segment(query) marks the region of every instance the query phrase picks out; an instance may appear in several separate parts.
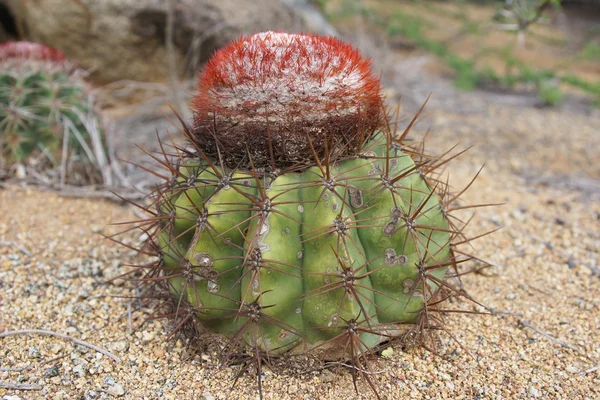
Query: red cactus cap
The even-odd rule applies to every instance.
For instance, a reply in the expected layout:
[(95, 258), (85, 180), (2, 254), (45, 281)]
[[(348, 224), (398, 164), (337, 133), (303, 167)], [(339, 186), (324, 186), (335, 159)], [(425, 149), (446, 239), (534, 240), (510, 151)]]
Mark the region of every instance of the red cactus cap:
[(65, 55), (60, 51), (38, 43), (23, 41), (19, 41), (17, 42), (8, 42), (0, 45), (0, 61), (4, 61), (10, 59), (22, 59), (46, 61), (52, 61), (61, 62), (66, 60)]
[[(226, 159), (236, 163), (245, 158), (249, 151), (255, 165), (270, 164), (272, 157), (278, 165), (313, 160), (315, 151), (319, 157), (323, 157), (327, 142), (332, 142), (330, 157), (355, 153), (382, 123), (383, 103), (379, 78), (372, 73), (370, 60), (363, 59), (356, 48), (334, 37), (323, 37), (314, 35), (265, 32), (241, 38), (216, 52), (200, 74), (198, 92), (194, 98), (192, 106), (195, 112), (194, 141), (209, 154), (216, 154), (216, 141)], [(273, 149), (273, 158), (270, 154), (269, 140)]]

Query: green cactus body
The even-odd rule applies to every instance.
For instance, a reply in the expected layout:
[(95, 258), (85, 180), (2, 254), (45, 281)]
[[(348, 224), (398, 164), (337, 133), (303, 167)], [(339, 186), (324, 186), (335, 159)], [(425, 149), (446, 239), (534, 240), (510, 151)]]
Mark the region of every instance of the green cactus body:
[(253, 353), (260, 374), (262, 355), (311, 352), (321, 358), (350, 360), (354, 378), (358, 372), (374, 387), (365, 371), (366, 354), (393, 338), (440, 327), (445, 310), (436, 306), (460, 291), (447, 282), (450, 266), (456, 274), (458, 264), (474, 257), (455, 249), (453, 241), (465, 226), (459, 219), (449, 221), (449, 211), (459, 195), (449, 195), (449, 187), (435, 172), (448, 162), (425, 154), (423, 148), (405, 139), (419, 114), (398, 137), (385, 113), (380, 82), (355, 48), (332, 37), (265, 32), (242, 38), (216, 52), (199, 75), (198, 88), (192, 101), (193, 123), (182, 128), (188, 143), (160, 161), (173, 175), (153, 192), (153, 218), (139, 222), (159, 260), (148, 267), (144, 281), (162, 290), (175, 309), (176, 329), (191, 321), (203, 330), (215, 332), (229, 338), (222, 354), (232, 358)]
[[(17, 42), (0, 45), (0, 155), (4, 165), (9, 166), (15, 163), (27, 164), (35, 157), (45, 161), (36, 163), (42, 168), (63, 166), (63, 170), (78, 170), (79, 175), (86, 175), (84, 179), (95, 183), (101, 180), (100, 173), (91, 166), (104, 156), (104, 148), (99, 129), (99, 120), (94, 110), (94, 104), (85, 83), (74, 68), (68, 65), (60, 53), (41, 46), (24, 42)], [(83, 179), (67, 177), (67, 181), (75, 181)]]
[(167, 190), (160, 207), (164, 220), (159, 239), (163, 268), (176, 301), (189, 307), (204, 326), (233, 338), (243, 336), (246, 343), (272, 353), (322, 346), (347, 336), (349, 329), (358, 335), (354, 351), (362, 352), (381, 342), (402, 325), (416, 323), (425, 305), (437, 292), (451, 258), (450, 241), (451, 234), (440, 203), (440, 197), (421, 174), (411, 156), (381, 134), (366, 145), (362, 155), (340, 160), (330, 167), (312, 167), (300, 172), (284, 172), (276, 175), (254, 170), (229, 172), (206, 162), (190, 161), (181, 168)]

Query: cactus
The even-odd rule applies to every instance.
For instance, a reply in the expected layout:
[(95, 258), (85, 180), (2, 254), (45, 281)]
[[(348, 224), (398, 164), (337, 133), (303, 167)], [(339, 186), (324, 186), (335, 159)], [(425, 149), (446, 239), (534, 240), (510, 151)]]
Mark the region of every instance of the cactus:
[(145, 281), (164, 290), (173, 301), (179, 328), (186, 322), (229, 338), (225, 354), (234, 354), (240, 346), (253, 351), (260, 366), (261, 354), (313, 352), (327, 359), (350, 359), (362, 374), (366, 356), (381, 343), (406, 334), (439, 326), (441, 316), (434, 313), (436, 305), (458, 291), (445, 281), (469, 255), (456, 253), (455, 242), (464, 241), (459, 224), (448, 215), (458, 196), (449, 195), (447, 182), (439, 178), (439, 169), (454, 157), (438, 158), (425, 155), (421, 143), (411, 142), (406, 138), (419, 113), (400, 136), (394, 133), (383, 105), (379, 79), (373, 75), (369, 64), (353, 47), (334, 38), (267, 32), (244, 37), (215, 53), (200, 75), (198, 89), (193, 101), (194, 123), (182, 130), (190, 144), (170, 157), (157, 158), (169, 172), (164, 184), (153, 193), (154, 217), (140, 222), (140, 226), (150, 238), (149, 247), (159, 255), (157, 263), (146, 267)]
[(106, 145), (103, 141), (93, 99), (82, 77), (82, 72), (69, 63), (61, 52), (36, 43), (22, 42), (10, 42), (0, 46), (0, 168), (27, 167), (20, 170), (33, 171), (32, 175), (39, 176), (40, 172), (62, 184), (111, 183), (105, 152)]

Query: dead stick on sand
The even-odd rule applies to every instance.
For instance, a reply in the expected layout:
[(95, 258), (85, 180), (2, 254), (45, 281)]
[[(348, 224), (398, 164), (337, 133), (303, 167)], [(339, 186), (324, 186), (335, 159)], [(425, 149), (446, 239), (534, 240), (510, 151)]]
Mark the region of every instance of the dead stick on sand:
[(598, 364), (598, 365), (594, 367), (587, 370), (581, 372), (580, 375), (582, 375), (582, 376), (595, 371), (600, 370), (600, 364)]
[(577, 348), (565, 342), (559, 340), (547, 333), (531, 325), (529, 322), (519, 318), (518, 322), (523, 326), (529, 328), (542, 335), (554, 342), (562, 346), (581, 353), (581, 351)]
[(32, 384), (15, 384), (7, 382), (1, 381), (0, 382), (0, 388), (14, 390), (42, 390), (43, 386), (42, 385)]
[(24, 247), (18, 243), (13, 241), (10, 241), (0, 240), (0, 247), (7, 247), (11, 246), (15, 247), (19, 250), (26, 255), (30, 257), (31, 255), (31, 253)]
[(36, 334), (52, 336), (61, 338), (94, 350), (109, 357), (118, 363), (120, 363), (120, 358), (106, 350), (94, 345), (89, 343), (72, 337), (67, 335), (52, 331), (48, 330), (38, 330), (34, 329), (32, 330), (27, 330), (9, 331), (0, 333), (0, 338), (17, 335), (26, 334)]

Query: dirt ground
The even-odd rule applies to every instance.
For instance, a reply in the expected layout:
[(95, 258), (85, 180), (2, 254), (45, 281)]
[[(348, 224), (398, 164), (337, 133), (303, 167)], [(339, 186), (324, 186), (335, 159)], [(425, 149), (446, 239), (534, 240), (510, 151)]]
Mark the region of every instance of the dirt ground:
[[(472, 251), (495, 266), (463, 278), (465, 289), (471, 296), (497, 312), (493, 315), (448, 314), (446, 327), (452, 336), (441, 334), (440, 357), (422, 349), (393, 345), (384, 358), (373, 358), (369, 373), (383, 399), (600, 399), (600, 162), (600, 112), (579, 106), (576, 100), (554, 109), (534, 107), (526, 96), (455, 91), (448, 82), (418, 69), (420, 58), (402, 58), (388, 65), (384, 75), (392, 99), (403, 95), (408, 116), (430, 91), (434, 93), (425, 115), (414, 131), (416, 138), (429, 131), (428, 148), (438, 155), (457, 143), (460, 149), (474, 146), (447, 167), (451, 182), (459, 190), (485, 165), (482, 173), (464, 197), (466, 204), (505, 203), (496, 207), (479, 208), (468, 232), (473, 236), (501, 227), (499, 231), (474, 242)], [(243, 373), (234, 388), (230, 388), (240, 367), (220, 367), (214, 345), (202, 353), (192, 353), (181, 339), (165, 337), (172, 327), (167, 321), (143, 321), (154, 312), (127, 297), (135, 295), (134, 285), (117, 279), (111, 284), (102, 283), (127, 271), (134, 252), (102, 238), (122, 228), (108, 224), (137, 218), (132, 208), (113, 201), (91, 198), (72, 198), (15, 184), (0, 186), (0, 395), (4, 399), (258, 399), (255, 375)], [(322, 369), (307, 357), (289, 357), (262, 371), (264, 399), (375, 399), (364, 378), (358, 380), (359, 395), (354, 390), (350, 372), (344, 368)], [(47, 330), (84, 341), (78, 345), (69, 339), (32, 332), (1, 337), (5, 333), (21, 330)], [(453, 306), (480, 311), (485, 310), (458, 298)], [(150, 139), (132, 135), (143, 144), (155, 140), (154, 131)]]

